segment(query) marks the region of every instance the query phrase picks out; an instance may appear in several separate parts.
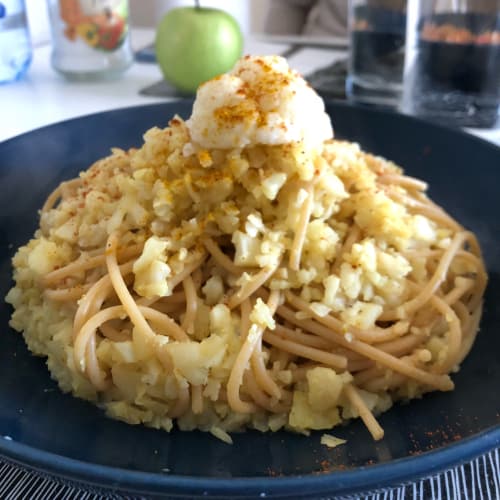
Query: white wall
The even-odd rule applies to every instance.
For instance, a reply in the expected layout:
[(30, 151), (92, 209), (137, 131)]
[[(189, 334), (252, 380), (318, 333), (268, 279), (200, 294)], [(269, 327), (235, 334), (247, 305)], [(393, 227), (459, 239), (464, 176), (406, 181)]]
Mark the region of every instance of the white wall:
[(271, 0), (249, 0), (251, 4), (250, 15), (250, 32), (255, 33), (259, 33), (263, 32), (264, 23), (269, 4)]
[(47, 2), (38, 0), (26, 0), (26, 5), (31, 38), (33, 46), (41, 45), (48, 42), (50, 39), (50, 32), (48, 14)]
[[(129, 0), (132, 23), (138, 26), (156, 26), (159, 21), (165, 12), (171, 8), (189, 5), (194, 5), (194, 0)], [(254, 26), (254, 17), (258, 19), (263, 7), (261, 6), (269, 0), (199, 0), (202, 6), (218, 8), (225, 10), (235, 17), (244, 33), (255, 31)]]

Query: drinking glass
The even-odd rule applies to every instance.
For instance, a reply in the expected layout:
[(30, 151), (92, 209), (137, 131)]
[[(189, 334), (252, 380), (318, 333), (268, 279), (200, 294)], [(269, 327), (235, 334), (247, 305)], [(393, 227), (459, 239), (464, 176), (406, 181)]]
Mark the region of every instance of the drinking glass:
[(447, 125), (488, 128), (495, 126), (498, 120), (500, 97), (500, 0), (409, 0), (408, 10), (407, 48), (404, 80), (403, 111)]
[(389, 106), (397, 106), (401, 98), (405, 50), (406, 8), (406, 0), (349, 0), (349, 25), (350, 43), (348, 73), (346, 84), (346, 93), (349, 100), (359, 102), (370, 103)]

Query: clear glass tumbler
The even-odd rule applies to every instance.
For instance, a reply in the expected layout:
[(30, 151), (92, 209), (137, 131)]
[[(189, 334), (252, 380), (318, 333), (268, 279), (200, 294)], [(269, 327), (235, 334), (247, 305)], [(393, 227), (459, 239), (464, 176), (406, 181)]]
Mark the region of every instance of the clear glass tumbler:
[(399, 104), (402, 91), (402, 85), (405, 51), (406, 9), (407, 0), (349, 0), (349, 27), (350, 41), (348, 74), (346, 82), (346, 93), (349, 100), (357, 102), (370, 103), (394, 107)]
[(408, 11), (407, 53), (406, 57), (402, 108), (405, 112), (451, 126), (491, 128), (498, 122), (500, 98), (500, 0), (409, 0)]

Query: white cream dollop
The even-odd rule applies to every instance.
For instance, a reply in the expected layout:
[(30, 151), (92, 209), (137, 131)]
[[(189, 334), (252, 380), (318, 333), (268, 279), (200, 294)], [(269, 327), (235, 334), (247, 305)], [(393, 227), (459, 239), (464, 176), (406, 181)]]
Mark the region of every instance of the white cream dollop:
[(333, 137), (331, 121), (325, 111), (324, 102), (306, 81), (295, 71), (291, 69), (284, 58), (277, 56), (245, 56), (239, 60), (230, 72), (217, 77), (201, 85), (198, 89), (191, 116), (187, 123), (193, 142), (203, 148), (228, 149), (259, 145), (279, 145), (302, 141), (308, 149), (320, 147), (324, 141)]

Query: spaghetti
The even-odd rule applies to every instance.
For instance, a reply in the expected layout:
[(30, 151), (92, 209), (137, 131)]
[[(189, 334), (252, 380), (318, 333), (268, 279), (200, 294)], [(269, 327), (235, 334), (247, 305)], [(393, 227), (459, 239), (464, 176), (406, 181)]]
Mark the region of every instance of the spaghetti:
[(287, 427), (300, 432), (329, 428), (351, 418), (360, 417), (375, 440), (384, 437), (375, 416), (399, 399), (412, 399), (429, 391), (454, 389), (450, 376), (470, 350), (477, 331), (487, 277), (476, 238), (425, 195), (426, 183), (404, 175), (396, 165), (361, 151), (357, 145), (328, 139), (318, 147), (308, 147), (304, 141), (205, 149), (195, 142), (189, 124), (176, 117), (167, 128), (148, 131), (141, 149), (117, 150), (82, 173), (78, 179), (61, 184), (48, 198), (42, 210), (39, 231), (13, 258), (15, 285), (6, 299), (15, 306), (11, 326), (22, 332), (33, 353), (49, 357), (49, 368), (63, 390), (100, 403), (111, 417), (170, 430), (174, 419), (182, 429), (200, 428), (228, 440), (227, 432), (249, 427), (267, 431)]

